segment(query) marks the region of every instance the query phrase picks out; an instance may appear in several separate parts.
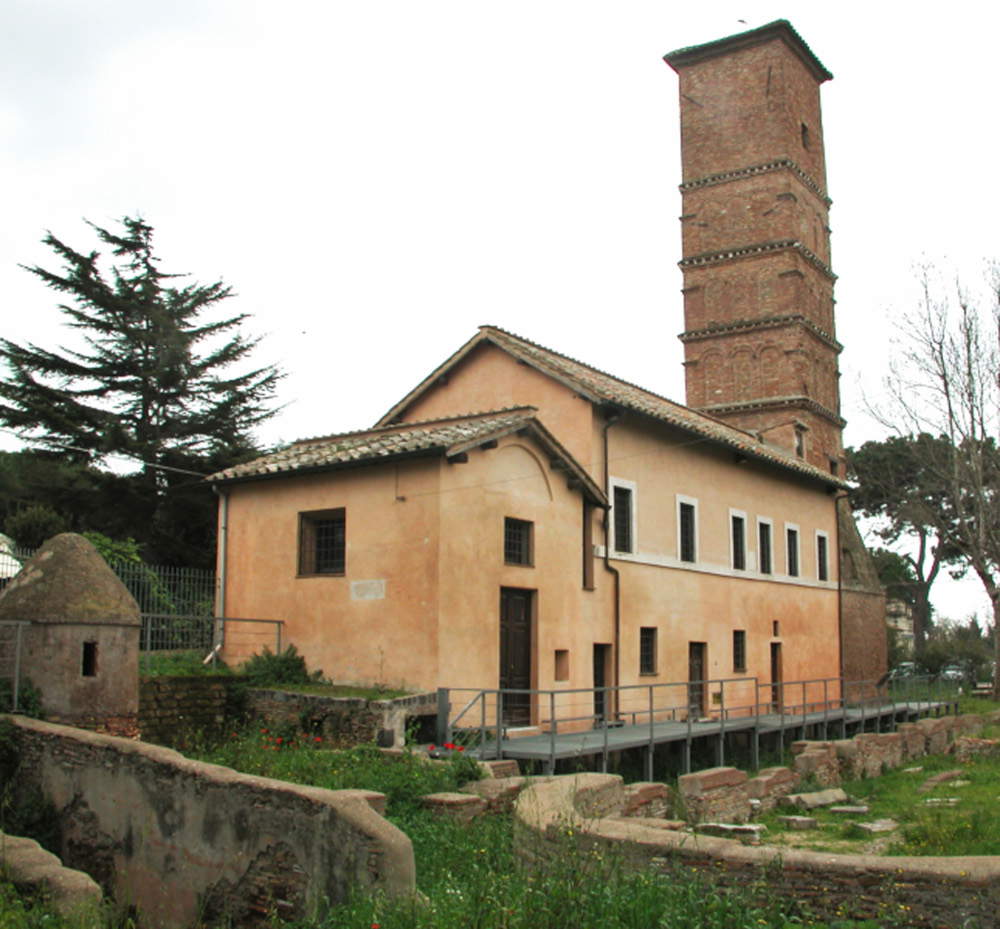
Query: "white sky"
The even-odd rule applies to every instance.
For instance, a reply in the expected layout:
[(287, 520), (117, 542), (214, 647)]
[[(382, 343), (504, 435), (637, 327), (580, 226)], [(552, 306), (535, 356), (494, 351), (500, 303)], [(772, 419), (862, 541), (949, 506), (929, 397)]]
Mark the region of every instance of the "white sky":
[[(680, 274), (680, 168), (676, 78), (662, 54), (787, 17), (835, 77), (822, 91), (837, 291), (847, 445), (882, 436), (862, 410), (862, 392), (876, 397), (893, 330), (890, 318), (913, 302), (913, 265), (928, 260), (976, 278), (985, 259), (996, 257), (1000, 188), (994, 181), (998, 134), (995, 63), (1000, 7), (994, 4), (730, 2), (703, 3), (572, 0), (283, 0), (5, 0), (0, 11), (0, 178), (3, 183), (0, 268), (4, 337), (46, 345), (70, 344), (52, 293), (17, 264), (55, 265), (40, 240), (47, 229), (81, 251), (95, 245), (83, 217), (105, 226), (136, 213), (155, 226), (162, 269), (232, 283), (238, 294), (227, 310), (253, 313), (253, 329), (264, 336), (259, 361), (276, 361), (289, 372), (279, 395), (286, 408), (260, 436), (266, 443), (366, 427), (486, 322), (498, 325), (682, 401)], [(941, 581), (938, 610), (957, 617), (986, 605), (975, 585), (958, 591)]]

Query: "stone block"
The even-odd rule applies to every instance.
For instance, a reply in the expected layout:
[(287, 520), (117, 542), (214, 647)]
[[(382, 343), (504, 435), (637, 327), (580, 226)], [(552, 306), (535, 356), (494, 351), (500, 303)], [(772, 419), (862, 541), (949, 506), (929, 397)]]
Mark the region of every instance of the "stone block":
[(509, 777), (498, 779), (494, 778), (471, 782), (465, 785), (460, 789), (460, 793), (473, 795), (484, 799), (488, 812), (509, 812), (513, 807), (514, 803), (521, 792), (529, 784), (529, 778), (523, 777)]
[(678, 778), (678, 787), (685, 796), (697, 796), (716, 789), (744, 784), (748, 779), (747, 773), (738, 769), (730, 767), (715, 767), (683, 775)]
[(726, 838), (735, 838), (756, 840), (755, 844), (759, 842), (762, 835), (767, 831), (767, 827), (761, 824), (706, 823), (695, 824), (694, 829), (695, 833)]
[(957, 760), (963, 763), (968, 762), (976, 758), (995, 758), (1000, 757), (1000, 740), (976, 738), (967, 736), (960, 736), (953, 745), (953, 751)]
[(784, 798), (782, 805), (792, 806), (802, 809), (812, 809), (829, 806), (840, 803), (845, 803), (848, 799), (847, 795), (841, 788), (830, 788), (819, 791), (796, 794), (790, 794)]
[(638, 782), (626, 785), (624, 791), (625, 796), (622, 816), (662, 817), (666, 815), (670, 801), (670, 791), (666, 784), (655, 782)]
[(419, 801), (424, 807), (439, 815), (455, 819), (462, 822), (468, 822), (486, 810), (487, 803), (483, 798), (463, 793), (449, 792), (444, 792), (422, 796)]
[(792, 830), (797, 831), (804, 831), (818, 828), (818, 822), (815, 817), (796, 815), (788, 815), (784, 816), (779, 816), (778, 820)]
[(898, 823), (891, 819), (882, 819), (869, 822), (856, 823), (857, 828), (863, 832), (872, 835), (895, 831), (898, 827)]
[(922, 729), (915, 723), (908, 722), (898, 725), (897, 734), (901, 737), (903, 759), (919, 758), (926, 754), (926, 739)]
[(869, 806), (861, 804), (856, 805), (835, 805), (828, 808), (829, 813), (843, 815), (866, 815), (870, 810)]
[(502, 778), (517, 777), (521, 775), (519, 764), (516, 759), (499, 759), (479, 762), (480, 767), (484, 772), (488, 772), (487, 777), (498, 778)]

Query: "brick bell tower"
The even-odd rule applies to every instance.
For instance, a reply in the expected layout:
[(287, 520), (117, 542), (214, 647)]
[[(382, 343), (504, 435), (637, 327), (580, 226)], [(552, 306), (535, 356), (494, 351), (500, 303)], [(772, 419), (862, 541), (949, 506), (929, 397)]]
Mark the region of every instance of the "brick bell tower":
[(825, 164), (819, 87), (832, 77), (787, 21), (781, 20), (748, 32), (667, 54), (664, 59), (679, 74), (682, 154), (684, 333), (687, 404), (790, 450), (817, 466), (843, 475), (838, 359), (841, 347), (836, 339)]

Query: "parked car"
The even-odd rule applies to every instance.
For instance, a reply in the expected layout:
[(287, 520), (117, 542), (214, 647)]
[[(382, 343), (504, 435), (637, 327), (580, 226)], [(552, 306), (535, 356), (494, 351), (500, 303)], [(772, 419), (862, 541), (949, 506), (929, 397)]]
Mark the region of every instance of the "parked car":
[(968, 677), (968, 671), (963, 666), (956, 664), (951, 664), (943, 667), (939, 674), (939, 679), (943, 681), (951, 681), (962, 682)]
[(897, 681), (925, 675), (926, 671), (914, 662), (906, 661), (908, 662), (902, 662), (889, 672), (889, 681)]

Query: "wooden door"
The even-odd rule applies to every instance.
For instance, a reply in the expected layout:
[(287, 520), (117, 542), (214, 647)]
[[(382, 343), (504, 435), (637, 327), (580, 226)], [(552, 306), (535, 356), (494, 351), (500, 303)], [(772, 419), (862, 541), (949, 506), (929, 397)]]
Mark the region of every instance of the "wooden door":
[(772, 691), (772, 696), (771, 700), (774, 711), (779, 711), (783, 701), (782, 672), (782, 656), (781, 643), (776, 642), (772, 642), (770, 646), (770, 656)]
[(705, 701), (706, 691), (705, 681), (707, 665), (706, 657), (707, 647), (706, 643), (700, 642), (689, 642), (689, 684), (688, 688), (689, 712), (692, 716), (700, 718), (705, 715), (706, 709)]
[(607, 669), (611, 646), (605, 643), (593, 643), (593, 673), (595, 726), (602, 725), (606, 717), (608, 707), (607, 692), (601, 689), (607, 686)]
[[(500, 654), (499, 685), (502, 690), (526, 690), (532, 687), (532, 607), (533, 591), (502, 587), (500, 603)], [(503, 721), (509, 725), (529, 725), (531, 721), (531, 694), (503, 693)]]

